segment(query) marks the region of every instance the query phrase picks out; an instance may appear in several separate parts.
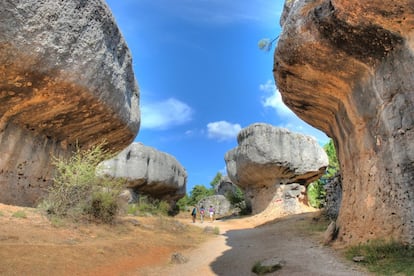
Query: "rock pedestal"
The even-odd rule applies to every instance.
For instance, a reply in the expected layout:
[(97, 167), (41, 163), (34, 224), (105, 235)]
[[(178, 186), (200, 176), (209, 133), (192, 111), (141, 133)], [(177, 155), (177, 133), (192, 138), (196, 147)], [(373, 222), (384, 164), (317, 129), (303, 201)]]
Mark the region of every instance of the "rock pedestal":
[[(324, 150), (317, 144), (316, 140), (310, 137), (300, 134), (293, 133), (288, 130), (261, 123), (256, 123), (241, 130), (238, 136), (238, 146), (226, 153), (225, 157), (227, 173), (232, 182), (243, 189), (246, 195), (246, 199), (251, 201), (252, 209), (253, 213), (259, 213), (266, 209), (269, 204), (276, 200), (283, 200), (288, 199), (284, 196), (278, 196), (279, 192), (284, 195), (284, 191), (290, 189), (283, 186), (292, 184), (299, 185), (306, 185), (317, 179), (323, 175), (328, 164), (328, 158)], [(299, 205), (299, 194), (296, 201)]]
[(112, 151), (120, 150), (132, 142), (138, 131), (140, 122), (139, 103), (139, 92), (132, 68), (131, 54), (106, 4), (100, 0), (67, 0), (63, 1), (47, 0), (38, 1), (22, 0), (2, 0), (0, 4), (0, 202), (4, 203), (30, 206), (35, 204), (50, 184), (53, 171), (51, 167), (51, 156), (70, 156), (76, 144), (83, 148), (105, 140)]
[(319, 1), (295, 0), (288, 1), (281, 21), (283, 28), (275, 53), (274, 74), (279, 90), (285, 103), (302, 119), (325, 132), (334, 139), (342, 173), (342, 200), (337, 223), (339, 229), (338, 240), (346, 244), (354, 244), (374, 239), (394, 239), (414, 245), (414, 80), (414, 6), (412, 0), (390, 1), (323, 0)]

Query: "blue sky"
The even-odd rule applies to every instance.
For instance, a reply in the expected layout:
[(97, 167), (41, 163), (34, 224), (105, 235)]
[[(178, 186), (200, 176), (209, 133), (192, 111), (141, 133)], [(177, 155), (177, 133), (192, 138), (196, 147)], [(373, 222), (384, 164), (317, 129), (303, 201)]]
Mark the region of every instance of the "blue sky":
[(238, 131), (256, 122), (263, 122), (313, 136), (322, 145), (329, 141), (325, 135), (297, 118), (283, 103), (273, 81), (273, 50), (265, 52), (258, 49), (258, 41), (263, 38), (275, 38), (280, 32), (279, 20), (283, 6), (283, 0), (107, 0), (108, 3), (132, 53), (135, 74), (140, 88), (141, 128), (135, 140), (172, 155), (186, 168), (188, 174), (187, 187), (188, 192), (196, 185), (202, 184), (208, 186), (218, 171), (226, 175), (224, 157), (227, 151), (238, 145), (236, 139)]

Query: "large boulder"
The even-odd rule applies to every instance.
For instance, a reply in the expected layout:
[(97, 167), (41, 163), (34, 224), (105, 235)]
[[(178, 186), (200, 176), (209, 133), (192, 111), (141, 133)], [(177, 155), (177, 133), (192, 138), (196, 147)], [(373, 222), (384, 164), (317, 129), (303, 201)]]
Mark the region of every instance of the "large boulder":
[(414, 98), (414, 6), (412, 0), (390, 1), (323, 0), (319, 1), (295, 0), (286, 2), (286, 8), (281, 21), (283, 28), (275, 53), (274, 68), (275, 79), (284, 101), (299, 117), (328, 134), (335, 142), (342, 173), (342, 201), (336, 225), (339, 229), (338, 241), (348, 245), (375, 239), (394, 239), (410, 244), (414, 244)]
[[(253, 213), (258, 213), (264, 211), (273, 202), (277, 202), (291, 197), (284, 196), (289, 188), (286, 188), (282, 185), (295, 184), (306, 185), (323, 175), (328, 165), (328, 158), (325, 152), (318, 144), (315, 139), (301, 134), (293, 133), (288, 130), (261, 123), (256, 123), (241, 130), (238, 135), (238, 146), (225, 154), (225, 160), (228, 175), (232, 182), (243, 189), (246, 195), (246, 199), (251, 201), (252, 209)], [(297, 198), (298, 205), (300, 197), (298, 193)], [(289, 211), (295, 209), (289, 207)], [(303, 190), (297, 187), (296, 190)]]
[(51, 156), (70, 156), (76, 144), (84, 148), (106, 139), (108, 148), (114, 151), (122, 149), (132, 142), (138, 131), (140, 122), (139, 103), (139, 93), (132, 67), (131, 55), (110, 11), (103, 0), (67, 0), (63, 1), (47, 0), (38, 1), (26, 0), (2, 0), (0, 4), (0, 194), (0, 202), (9, 204), (32, 205), (44, 194), (46, 188), (50, 185), (53, 172), (51, 165)]
[(212, 195), (201, 199), (198, 203), (198, 208), (201, 208), (202, 205), (205, 209), (205, 215), (206, 221), (209, 217), (209, 209), (211, 205), (214, 209), (214, 218), (217, 219), (232, 215), (233, 213), (233, 208), (231, 204), (227, 198), (223, 195)]
[(140, 143), (132, 143), (112, 159), (102, 162), (99, 166), (98, 173), (116, 178), (124, 178), (127, 182), (127, 187), (135, 193), (148, 195), (154, 198), (164, 200), (173, 203), (184, 196), (186, 192), (186, 187), (187, 175), (186, 171), (178, 161), (171, 155)]

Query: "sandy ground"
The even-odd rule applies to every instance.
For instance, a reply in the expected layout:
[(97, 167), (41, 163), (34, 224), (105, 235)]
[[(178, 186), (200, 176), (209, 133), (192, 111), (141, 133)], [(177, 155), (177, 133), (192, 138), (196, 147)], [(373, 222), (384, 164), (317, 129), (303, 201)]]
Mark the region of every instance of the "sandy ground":
[(200, 247), (182, 252), (190, 260), (184, 264), (173, 264), (141, 271), (142, 275), (150, 276), (154, 275), (181, 275), (185, 276), (202, 275), (224, 275), (228, 276), (257, 275), (250, 271), (256, 262), (272, 257), (284, 260), (285, 264), (282, 269), (269, 275), (370, 275), (354, 264), (346, 260), (331, 248), (321, 244), (322, 232), (311, 234), (305, 229), (314, 222), (315, 213), (307, 213), (270, 221), (265, 218), (258, 216), (241, 219), (233, 219), (201, 224), (197, 222), (198, 226), (203, 227), (207, 226), (219, 227), (221, 234), (214, 238), (204, 243)]
[[(174, 220), (156, 218), (126, 217), (116, 226), (60, 224), (50, 222), (34, 209), (9, 206), (0, 204), (0, 275), (147, 275), (255, 275), (250, 270), (256, 262), (271, 257), (282, 258), (286, 263), (282, 269), (270, 275), (366, 275), (353, 264), (343, 259), (337, 251), (320, 244), (322, 232), (311, 232), (307, 229), (314, 221), (315, 212), (291, 216), (281, 219), (271, 220), (267, 217), (256, 216), (239, 219), (217, 220), (211, 223), (207, 222), (192, 224), (189, 217)], [(173, 252), (179, 252), (189, 259), (186, 264), (171, 264), (170, 259)], [(207, 226), (220, 228), (220, 234), (206, 234), (203, 230)], [(25, 217), (17, 216), (16, 212), (23, 212)]]

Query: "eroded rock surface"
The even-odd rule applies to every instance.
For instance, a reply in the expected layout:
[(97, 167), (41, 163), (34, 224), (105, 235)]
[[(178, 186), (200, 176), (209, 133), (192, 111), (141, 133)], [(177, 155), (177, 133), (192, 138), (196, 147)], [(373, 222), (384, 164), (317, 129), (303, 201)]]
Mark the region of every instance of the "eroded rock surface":
[[(226, 153), (225, 158), (228, 175), (232, 182), (243, 189), (246, 195), (246, 199), (250, 199), (254, 214), (264, 211), (271, 203), (276, 203), (292, 198), (284, 193), (290, 188), (286, 188), (282, 185), (293, 184), (298, 184), (305, 185), (317, 179), (323, 175), (328, 164), (328, 158), (324, 150), (317, 144), (316, 140), (310, 137), (300, 134), (293, 133), (288, 130), (261, 123), (256, 123), (246, 128), (242, 129), (238, 135), (238, 146)], [(298, 193), (295, 202), (299, 203), (299, 198), (301, 193)], [(294, 210), (288, 203), (289, 210)], [(303, 189), (297, 188), (300, 192)], [(280, 208), (284, 208), (282, 203)]]
[(0, 6), (0, 202), (21, 205), (34, 205), (51, 181), (52, 169), (50, 165), (51, 155), (60, 156), (70, 155), (76, 142), (81, 148), (106, 139), (110, 150), (120, 150), (132, 142), (139, 129), (140, 117), (138, 104), (139, 92), (132, 68), (131, 54), (105, 2), (100, 0), (67, 0), (63, 1), (47, 0), (36, 1), (24, 0), (2, 0)]
[(168, 201), (172, 203), (184, 196), (186, 192), (186, 187), (187, 175), (186, 171), (178, 161), (171, 155), (140, 143), (132, 143), (112, 159), (102, 162), (99, 167), (99, 173), (113, 177), (126, 179), (128, 188), (133, 190), (136, 194), (145, 194), (155, 198)]
[(392, 238), (414, 245), (414, 41), (414, 4), (412, 0), (390, 1), (321, 0), (317, 1), (289, 0), (281, 21), (283, 28), (275, 54), (274, 73), (277, 84), (285, 103), (302, 119), (325, 132), (334, 139), (341, 167), (342, 178), (342, 202), (337, 222), (339, 241), (348, 244), (380, 238)]

